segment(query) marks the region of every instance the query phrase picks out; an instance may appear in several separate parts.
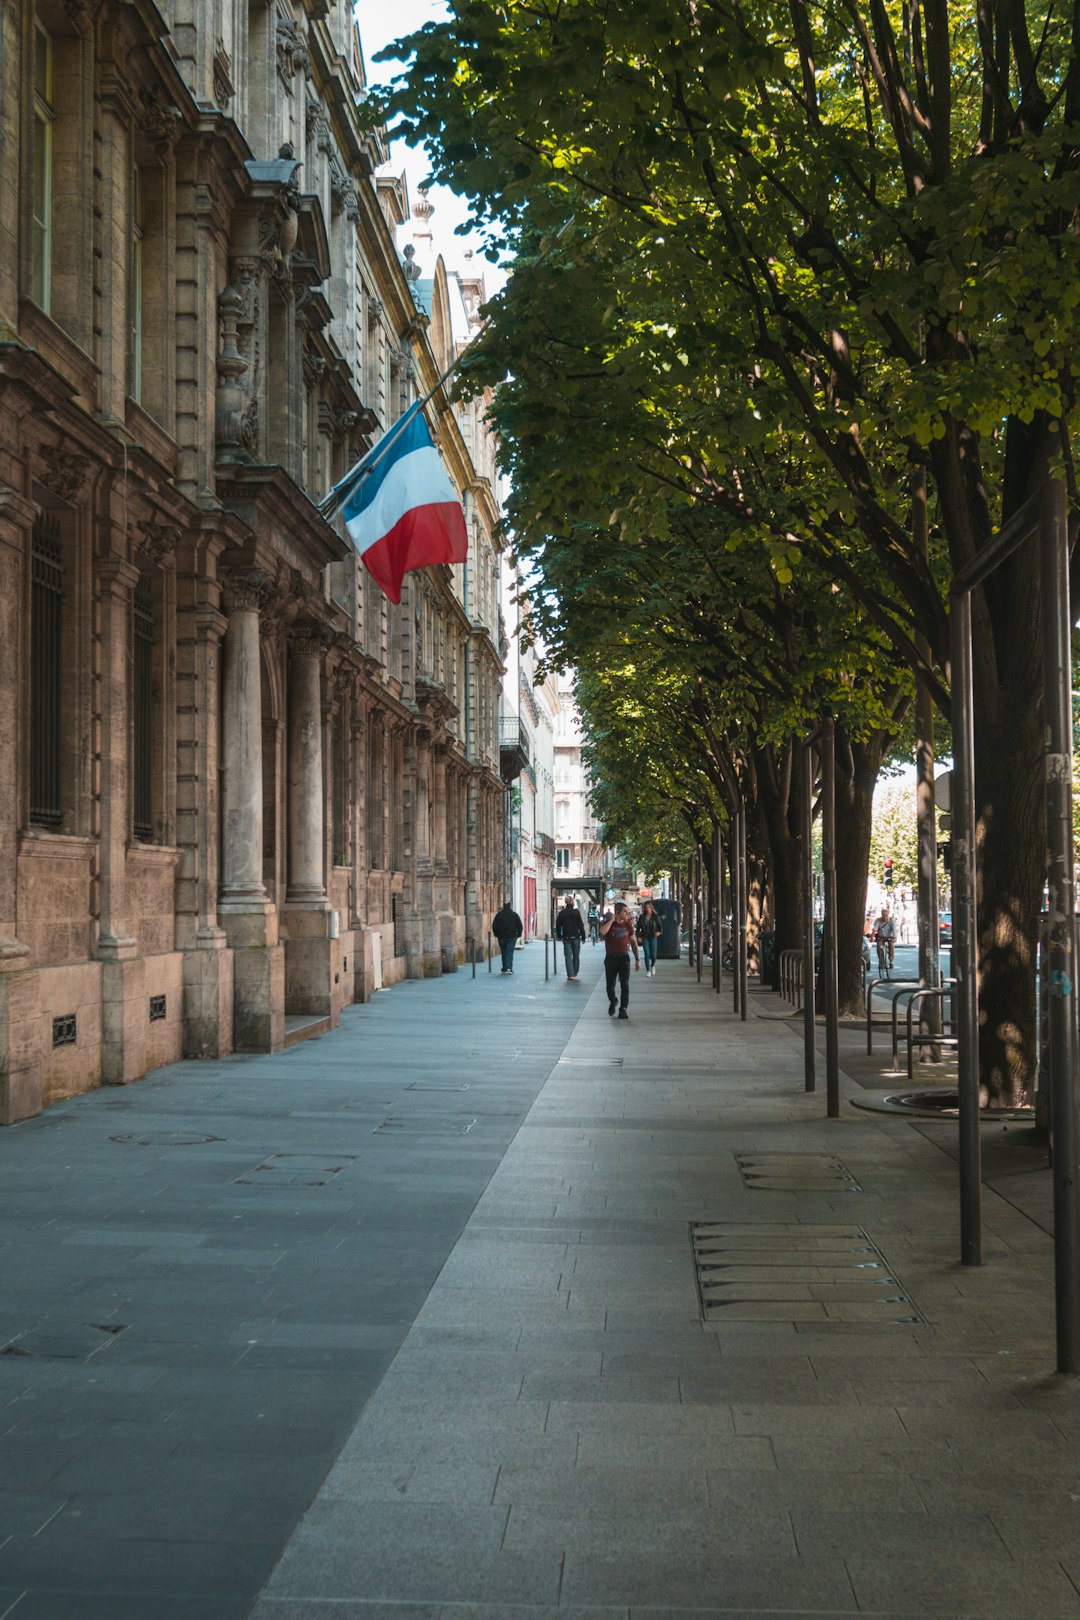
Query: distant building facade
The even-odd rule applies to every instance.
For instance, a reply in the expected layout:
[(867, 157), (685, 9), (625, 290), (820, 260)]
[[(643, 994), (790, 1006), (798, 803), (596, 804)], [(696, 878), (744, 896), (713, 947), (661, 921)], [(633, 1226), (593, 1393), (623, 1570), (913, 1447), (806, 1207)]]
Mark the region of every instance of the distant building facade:
[(590, 785), (582, 751), (582, 736), (580, 718), (570, 676), (559, 676), (558, 701), (554, 742), (554, 778), (556, 877), (562, 879), (581, 877), (597, 878), (608, 874), (611, 865), (602, 841), (603, 828), (596, 821), (590, 798)]
[(515, 628), (508, 641), (502, 699), (501, 733), (505, 741), (504, 762), (515, 774), (510, 777), (508, 842), (513, 903), (524, 924), (526, 939), (552, 933), (551, 882), (555, 872), (554, 745), (560, 702), (556, 678), (551, 672), (540, 676), (535, 646), (522, 633), (528, 602), (517, 567), (509, 559), (503, 558), (503, 619)]
[[(0, 1121), (23, 1119), (53, 1099), (102, 1083), (123, 1083), (175, 1058), (274, 1048), (337, 1023), (343, 1006), (401, 978), (454, 970), (503, 897), (507, 788), (500, 771), (499, 704), (503, 670), (492, 452), (479, 419), (465, 423), (436, 384), (455, 350), (445, 269), (437, 263), (426, 308), (395, 242), (410, 213), (404, 182), (386, 174), (383, 137), (360, 130), (365, 70), (349, 3), (315, 0), (252, 7), (235, 0), (159, 0), (156, 8), (104, 0), (17, 0), (0, 11), (0, 1026)], [(400, 607), (389, 604), (315, 504), (415, 399), (435, 389), (428, 420), (468, 512), (469, 562), (408, 575)]]

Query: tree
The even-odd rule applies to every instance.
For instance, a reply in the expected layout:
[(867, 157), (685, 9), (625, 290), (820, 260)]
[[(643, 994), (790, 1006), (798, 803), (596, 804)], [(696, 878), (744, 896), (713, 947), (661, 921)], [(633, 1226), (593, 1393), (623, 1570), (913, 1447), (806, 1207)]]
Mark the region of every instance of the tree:
[[(789, 549), (833, 571), (912, 669), (922, 669), (947, 714), (948, 624), (943, 587), (1046, 476), (1057, 425), (1067, 421), (1080, 286), (1076, 148), (1080, 84), (1073, 14), (1045, 13), (1032, 33), (1023, 7), (952, 9), (942, 0), (913, 0), (902, 12), (841, 0), (831, 9), (649, 0), (627, 7), (463, 0), (453, 21), (413, 38), (414, 67), (396, 105), (433, 147), (440, 176), (466, 192), (517, 253), (535, 259), (572, 217), (565, 239), (583, 255), (615, 240), (636, 248), (634, 283), (667, 300), (667, 320), (653, 320), (649, 341), (661, 367), (702, 352), (719, 379), (725, 405), (744, 395), (742, 411), (711, 411), (710, 436), (744, 469), (743, 446), (797, 426), (821, 476), (807, 515), (816, 521)], [(1034, 1059), (1032, 951), (1044, 865), (1039, 803), (1041, 741), (1038, 572), (1018, 556), (975, 595), (974, 611), (981, 871), (982, 1081), (996, 1101), (1013, 1101), (1028, 1086)], [(928, 470), (945, 572), (929, 563), (898, 510), (911, 466)], [(862, 580), (868, 558), (888, 594)], [(772, 528), (759, 538), (771, 549), (786, 537)]]

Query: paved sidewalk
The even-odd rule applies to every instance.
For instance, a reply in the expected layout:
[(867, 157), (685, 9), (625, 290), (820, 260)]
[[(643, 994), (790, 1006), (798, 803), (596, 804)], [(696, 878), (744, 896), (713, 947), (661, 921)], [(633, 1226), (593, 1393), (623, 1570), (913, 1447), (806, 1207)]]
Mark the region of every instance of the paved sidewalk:
[[(129, 1088), (103, 1090), (64, 1103), (0, 1137), (0, 1616), (14, 1620), (242, 1620), (403, 1340), (526, 1112), (571, 1038), (590, 986), (544, 979), (543, 947), (530, 944), (511, 979), (484, 970), (399, 986), (346, 1013), (340, 1030), (276, 1055), (174, 1065)], [(582, 971), (595, 978), (600, 952), (585, 952)]]
[(745, 1025), (681, 962), (632, 979), (630, 1023), (608, 1020), (597, 949), (584, 948), (582, 983), (545, 982), (542, 949), (521, 951), (513, 979), (483, 972), (399, 987), (348, 1014), (339, 1032), (277, 1056), (175, 1066), (136, 1086), (67, 1102), (0, 1140), (0, 1620), (628, 1620), (807, 1614), (1035, 1619), (1080, 1616), (1080, 1390), (1053, 1376), (1052, 1249), (1045, 1229), (992, 1190), (985, 1195), (986, 1267), (958, 1266), (955, 1164), (914, 1122), (851, 1108), (827, 1122), (823, 1094), (803, 1094), (800, 1021), (753, 1016)]
[[(745, 1025), (682, 964), (661, 962), (657, 980), (633, 979), (630, 1024), (610, 1023), (599, 985), (569, 1047), (517, 1133), (404, 1342), (256, 1606), (252, 1620), (580, 1620), (807, 1614), (1032, 1619), (1080, 1615), (1080, 1412), (1076, 1382), (1053, 1377), (1052, 1252), (1047, 1234), (1000, 1196), (985, 1194), (986, 1267), (970, 1271), (957, 1264), (955, 1165), (909, 1120), (857, 1111), (846, 1101), (839, 1122), (824, 1119), (824, 1094), (804, 1095), (799, 1024), (753, 1017)], [(691, 1235), (696, 1235), (708, 1320), (703, 1322)]]

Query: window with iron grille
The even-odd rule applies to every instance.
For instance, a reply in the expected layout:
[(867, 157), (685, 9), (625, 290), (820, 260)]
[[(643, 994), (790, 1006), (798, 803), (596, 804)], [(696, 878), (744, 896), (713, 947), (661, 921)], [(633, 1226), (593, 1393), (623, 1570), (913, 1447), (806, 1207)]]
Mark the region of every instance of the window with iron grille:
[(391, 910), (394, 946), (395, 957), (405, 955), (405, 947), (402, 911), (402, 904), (399, 896), (391, 895)]
[(351, 854), (348, 833), (346, 733), (341, 713), (334, 716), (332, 727), (332, 780), (333, 860), (335, 865), (349, 865)]
[(63, 819), (61, 784), (61, 717), (64, 573), (62, 544), (56, 523), (42, 515), (35, 522), (32, 535), (31, 569), (30, 812), (30, 821), (48, 827), (59, 827)]
[(141, 581), (135, 590), (133, 600), (132, 717), (133, 835), (137, 841), (150, 842), (153, 834), (153, 668), (154, 612), (152, 594), (148, 583)]

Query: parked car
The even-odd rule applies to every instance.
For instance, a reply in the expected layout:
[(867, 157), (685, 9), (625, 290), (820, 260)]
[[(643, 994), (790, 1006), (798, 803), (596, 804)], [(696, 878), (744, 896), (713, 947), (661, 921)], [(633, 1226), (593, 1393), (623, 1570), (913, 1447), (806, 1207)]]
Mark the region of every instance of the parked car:
[(952, 947), (952, 916), (951, 911), (944, 911), (939, 914), (939, 945)]

